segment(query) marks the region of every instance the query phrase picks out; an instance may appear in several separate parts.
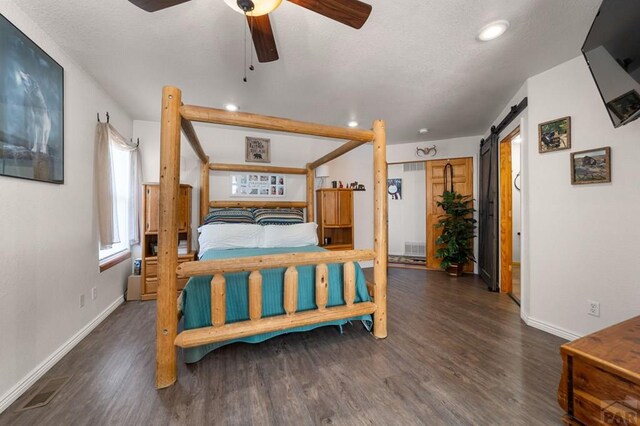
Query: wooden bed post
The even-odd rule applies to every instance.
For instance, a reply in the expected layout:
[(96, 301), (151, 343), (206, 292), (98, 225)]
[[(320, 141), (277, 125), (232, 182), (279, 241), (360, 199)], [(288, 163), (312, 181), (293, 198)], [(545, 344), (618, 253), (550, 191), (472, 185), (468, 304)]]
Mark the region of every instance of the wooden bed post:
[(374, 301), (377, 307), (374, 316), (373, 335), (378, 338), (387, 338), (387, 263), (388, 259), (387, 232), (387, 188), (386, 137), (385, 122), (377, 119), (373, 124), (373, 130), (375, 135), (374, 146), (374, 247), (375, 254), (374, 265)]
[(314, 199), (315, 195), (314, 190), (314, 181), (315, 169), (311, 168), (310, 164), (307, 164), (306, 185), (306, 214), (307, 222), (314, 222)]
[(181, 118), (179, 110), (181, 103), (181, 91), (174, 87), (166, 86), (163, 88), (161, 122), (160, 161), (159, 230), (158, 239), (158, 279), (157, 302), (156, 337), (156, 388), (164, 388), (170, 386), (176, 381), (177, 373), (175, 340), (177, 335), (176, 273), (178, 256), (178, 205), (180, 178), (180, 152)]
[(201, 162), (201, 169), (200, 196), (200, 216), (199, 225), (202, 225), (204, 223), (204, 219), (209, 212), (210, 184), (210, 175), (209, 158), (207, 155), (206, 162)]

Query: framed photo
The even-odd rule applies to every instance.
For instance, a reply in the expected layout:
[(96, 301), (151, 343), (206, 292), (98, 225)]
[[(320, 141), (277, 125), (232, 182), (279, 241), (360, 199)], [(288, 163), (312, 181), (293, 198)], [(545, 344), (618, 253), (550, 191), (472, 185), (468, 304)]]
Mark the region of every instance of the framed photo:
[(390, 200), (402, 200), (402, 178), (392, 178), (387, 180), (387, 189), (389, 196)]
[(539, 138), (538, 142), (539, 146), (539, 152), (543, 153), (567, 149), (571, 149), (571, 117), (564, 117), (539, 124), (538, 128)]
[(571, 154), (571, 183), (574, 185), (582, 184), (603, 183), (611, 182), (611, 170), (610, 147), (604, 147), (595, 149), (577, 152)]
[(607, 103), (607, 107), (623, 122), (624, 122), (637, 113), (640, 109), (640, 95), (633, 89), (628, 92), (618, 97)]
[(237, 174), (231, 175), (231, 195), (234, 197), (260, 197), (281, 198), (286, 196), (286, 177), (283, 175), (269, 175), (252, 173), (250, 174)]
[(246, 137), (246, 145), (245, 162), (249, 162), (270, 163), (270, 139), (250, 137)]
[(59, 184), (64, 184), (64, 69), (59, 64), (2, 15), (0, 15), (0, 102), (0, 175), (41, 181)]

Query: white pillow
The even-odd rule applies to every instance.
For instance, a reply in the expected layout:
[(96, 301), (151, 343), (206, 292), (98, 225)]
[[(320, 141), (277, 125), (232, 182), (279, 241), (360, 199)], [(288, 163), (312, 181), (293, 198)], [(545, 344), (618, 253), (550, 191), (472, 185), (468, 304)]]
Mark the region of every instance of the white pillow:
[(304, 224), (281, 225), (264, 225), (264, 238), (262, 247), (266, 248), (281, 247), (298, 247), (314, 245), (318, 245), (317, 228), (317, 223), (302, 223)]
[(262, 226), (251, 224), (209, 224), (197, 228), (200, 234), (198, 239), (199, 245), (199, 257), (201, 258), (207, 250), (212, 249), (222, 250), (244, 248), (256, 248), (261, 247), (263, 233)]

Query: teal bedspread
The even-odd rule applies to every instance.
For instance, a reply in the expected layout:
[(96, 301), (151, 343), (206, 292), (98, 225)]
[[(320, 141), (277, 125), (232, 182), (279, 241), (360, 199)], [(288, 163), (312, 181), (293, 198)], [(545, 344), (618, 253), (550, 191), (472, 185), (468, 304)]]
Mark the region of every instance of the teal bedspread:
[[(211, 325), (210, 276), (191, 278), (183, 290), (183, 326), (185, 330), (209, 326)], [(248, 298), (248, 272), (225, 274), (226, 284), (226, 322), (231, 323), (249, 319)], [(370, 314), (353, 318), (334, 321), (248, 337), (194, 348), (184, 349), (184, 358), (187, 363), (197, 362), (209, 352), (225, 345), (236, 342), (258, 343), (279, 335), (294, 332), (307, 331), (318, 327), (330, 325), (341, 326), (352, 320), (361, 320), (369, 330), (372, 322)], [(262, 270), (263, 282), (263, 317), (285, 314), (283, 304), (283, 292), (285, 268)], [(315, 246), (291, 248), (212, 250), (207, 251), (201, 260), (209, 260), (300, 252), (318, 252), (326, 250)], [(302, 266), (298, 268), (298, 311), (316, 309), (315, 300), (315, 266)], [(328, 268), (329, 272), (329, 293), (328, 306), (343, 305), (343, 269), (341, 264), (329, 264)], [(370, 300), (367, 290), (365, 278), (361, 269), (356, 262), (356, 303)]]

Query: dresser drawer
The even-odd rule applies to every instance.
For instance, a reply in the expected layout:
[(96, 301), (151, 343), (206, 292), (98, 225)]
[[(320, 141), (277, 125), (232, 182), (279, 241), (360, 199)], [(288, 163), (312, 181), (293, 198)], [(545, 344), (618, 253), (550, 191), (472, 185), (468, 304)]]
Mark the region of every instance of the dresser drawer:
[[(157, 293), (158, 281), (156, 277), (146, 278), (145, 285), (144, 294), (152, 294)], [(177, 278), (177, 289), (178, 291), (182, 290), (187, 283), (189, 278)]]
[(148, 277), (157, 277), (157, 258), (152, 258), (154, 259), (146, 259), (145, 264), (145, 276)]
[[(150, 278), (151, 277), (157, 277), (158, 273), (158, 268), (157, 257), (151, 257), (146, 259), (145, 260), (145, 276)], [(189, 255), (180, 255), (178, 258), (178, 264), (189, 262), (194, 260), (194, 256), (191, 254)]]
[[(584, 361), (578, 357), (574, 357), (573, 366), (573, 381), (575, 390), (581, 391), (594, 397), (603, 402), (609, 401), (609, 405), (615, 402), (623, 404), (628, 404), (633, 400), (640, 401), (640, 386), (621, 377), (610, 373), (594, 366)], [(638, 409), (632, 406), (631, 409)]]

